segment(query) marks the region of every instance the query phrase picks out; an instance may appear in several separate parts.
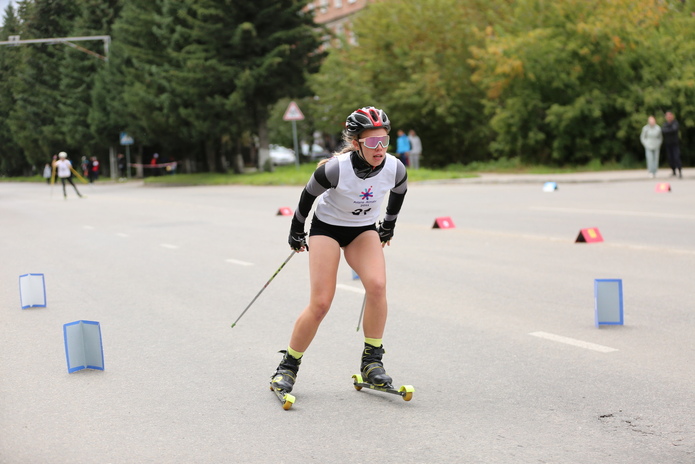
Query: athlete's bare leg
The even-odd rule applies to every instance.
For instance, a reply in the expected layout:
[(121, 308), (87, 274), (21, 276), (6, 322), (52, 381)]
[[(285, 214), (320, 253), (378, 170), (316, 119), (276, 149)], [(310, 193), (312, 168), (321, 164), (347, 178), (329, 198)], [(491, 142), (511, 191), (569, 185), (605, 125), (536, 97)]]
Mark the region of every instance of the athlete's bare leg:
[(363, 322), (364, 336), (368, 338), (381, 339), (383, 337), (387, 316), (386, 281), (385, 262), (382, 246), (377, 231), (368, 231), (361, 234), (344, 249), (345, 259), (352, 269), (359, 275), (366, 292), (366, 301)]
[(309, 237), (309, 258), (311, 290), (309, 303), (296, 320), (290, 341), (290, 347), (299, 352), (304, 352), (308, 348), (316, 333), (321, 322), (330, 308), (335, 293), (337, 274), (340, 258), (340, 246), (334, 239), (326, 236), (317, 235)]

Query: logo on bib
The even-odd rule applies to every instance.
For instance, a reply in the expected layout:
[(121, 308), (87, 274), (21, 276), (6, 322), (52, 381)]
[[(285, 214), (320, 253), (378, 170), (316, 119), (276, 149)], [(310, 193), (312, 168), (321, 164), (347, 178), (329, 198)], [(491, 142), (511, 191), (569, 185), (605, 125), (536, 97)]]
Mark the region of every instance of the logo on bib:
[(373, 197), (372, 189), (371, 185), (370, 187), (361, 193), (360, 196), (362, 200), (367, 200)]

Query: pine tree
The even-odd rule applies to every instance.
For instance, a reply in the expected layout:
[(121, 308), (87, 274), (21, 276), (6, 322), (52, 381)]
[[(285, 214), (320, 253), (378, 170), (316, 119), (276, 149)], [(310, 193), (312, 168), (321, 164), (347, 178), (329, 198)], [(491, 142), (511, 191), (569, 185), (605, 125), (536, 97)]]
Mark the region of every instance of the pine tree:
[(113, 28), (111, 54), (105, 70), (97, 79), (93, 96), (95, 100), (90, 120), (92, 131), (103, 133), (112, 132), (116, 129), (127, 132), (134, 137), (137, 149), (136, 162), (142, 163), (143, 146), (157, 147), (167, 152), (170, 157), (178, 159), (195, 157), (195, 147), (186, 128), (185, 121), (179, 116), (175, 99), (165, 71), (171, 68), (171, 59), (167, 49), (170, 33), (167, 25), (176, 19), (165, 17), (162, 13), (162, 1), (142, 0), (128, 0)]
[(161, 37), (169, 43), (168, 49), (171, 60), (166, 68), (166, 77), (172, 97), (170, 109), (181, 117), (183, 131), (190, 139), (195, 140), (203, 147), (204, 157), (208, 170), (215, 171), (225, 166), (218, 162), (218, 155), (222, 156), (224, 143), (240, 137), (242, 130), (250, 128), (242, 113), (235, 114), (229, 111), (227, 100), (234, 91), (234, 80), (239, 70), (234, 48), (231, 44), (236, 23), (236, 14), (229, 2), (214, 0), (203, 0), (193, 3), (174, 0), (166, 0), (164, 4), (162, 19), (168, 18), (162, 32), (166, 37)]
[(301, 97), (311, 94), (306, 85), (307, 75), (317, 72), (324, 55), (318, 51), (321, 42), (312, 15), (302, 11), (308, 2), (304, 0), (259, 0), (252, 2), (234, 2), (235, 16), (237, 25), (231, 45), (240, 70), (234, 82), (236, 89), (228, 100), (228, 108), (246, 115), (256, 126), (261, 148), (258, 164), (260, 168), (273, 168), (268, 161), (268, 139), (267, 122), (272, 105), (284, 97)]
[[(59, 106), (61, 114), (58, 124), (69, 146), (80, 148), (83, 155), (98, 155), (102, 158), (106, 155), (105, 149), (109, 144), (98, 143), (98, 138), (94, 136), (88, 123), (89, 114), (92, 107), (92, 92), (97, 74), (106, 64), (104, 60), (76, 49), (67, 47), (64, 50), (64, 65), (60, 83)], [(118, 13), (119, 0), (78, 0), (77, 4), (80, 12), (71, 29), (69, 36), (86, 36), (109, 35), (112, 24)], [(77, 44), (104, 57), (106, 53), (103, 41), (88, 41)], [(117, 134), (112, 134), (112, 140), (115, 140)]]
[(266, 123), (271, 105), (283, 97), (306, 94), (305, 82), (307, 74), (317, 71), (321, 56), (317, 51), (319, 44), (312, 17), (301, 12), (307, 1), (283, 0), (267, 0), (251, 2), (231, 2), (227, 0), (201, 0), (194, 2), (179, 0), (164, 0), (163, 17), (168, 18), (170, 60), (167, 71), (167, 77), (178, 112), (186, 122), (192, 138), (204, 144), (208, 168), (215, 171), (223, 140), (239, 138), (244, 131), (257, 132), (262, 150), (266, 155), (258, 160), (259, 167), (270, 167), (266, 164), (268, 143)]
[[(63, 73), (64, 45), (34, 44), (21, 46), (19, 55), (20, 59), (16, 69), (13, 91), (16, 102), (8, 118), (14, 139), (23, 150), (29, 163), (42, 166), (54, 154), (61, 150), (70, 152), (76, 148), (67, 145), (58, 123), (62, 115), (59, 107), (60, 83)], [(42, 38), (65, 37), (78, 9), (72, 0), (25, 0), (18, 3), (19, 15), (22, 21), (21, 34), (22, 38)]]
[[(9, 115), (16, 102), (13, 93), (13, 88), (16, 64), (20, 50), (17, 46), (1, 46), (0, 51), (0, 116), (0, 137), (0, 176), (10, 175), (21, 175), (29, 166), (19, 145), (15, 142), (7, 119), (5, 115)], [(6, 41), (12, 35), (18, 35), (20, 28), (20, 23), (12, 4), (8, 4), (4, 12), (4, 25), (0, 29), (0, 41)]]

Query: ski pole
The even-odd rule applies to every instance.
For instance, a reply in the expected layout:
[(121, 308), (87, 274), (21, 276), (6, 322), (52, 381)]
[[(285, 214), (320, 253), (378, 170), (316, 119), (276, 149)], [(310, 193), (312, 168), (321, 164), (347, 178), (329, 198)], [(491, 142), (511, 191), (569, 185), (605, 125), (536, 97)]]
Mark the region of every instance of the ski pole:
[(70, 169), (75, 176), (82, 182), (85, 184), (89, 183), (71, 166), (70, 165)]
[(357, 332), (359, 332), (360, 328), (360, 323), (361, 323), (365, 308), (366, 304), (366, 291), (364, 297), (362, 306), (360, 314), (358, 321)]
[(56, 167), (54, 163), (55, 162), (52, 162), (52, 166), (51, 179), (50, 184), (51, 186), (50, 195), (52, 199), (53, 187), (55, 183), (56, 171)]
[(243, 311), (236, 320), (231, 326), (233, 329), (237, 323), (246, 312), (270, 283), (283, 268), (285, 265), (297, 252), (293, 250), (291, 253), (278, 269), (275, 272), (249, 304)]

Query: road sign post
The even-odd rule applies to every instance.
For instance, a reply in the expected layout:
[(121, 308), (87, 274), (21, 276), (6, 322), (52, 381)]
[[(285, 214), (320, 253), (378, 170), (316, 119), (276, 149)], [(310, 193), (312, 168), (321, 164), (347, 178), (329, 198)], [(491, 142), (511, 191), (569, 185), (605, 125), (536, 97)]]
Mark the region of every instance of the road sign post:
[(134, 143), (134, 139), (125, 132), (120, 132), (120, 144), (126, 147), (126, 179), (130, 179), (130, 146)]
[(294, 147), (295, 155), (295, 162), (297, 169), (299, 166), (299, 154), (296, 121), (300, 120), (304, 120), (304, 116), (295, 101), (291, 101), (283, 116), (283, 120), (292, 122), (293, 138)]

